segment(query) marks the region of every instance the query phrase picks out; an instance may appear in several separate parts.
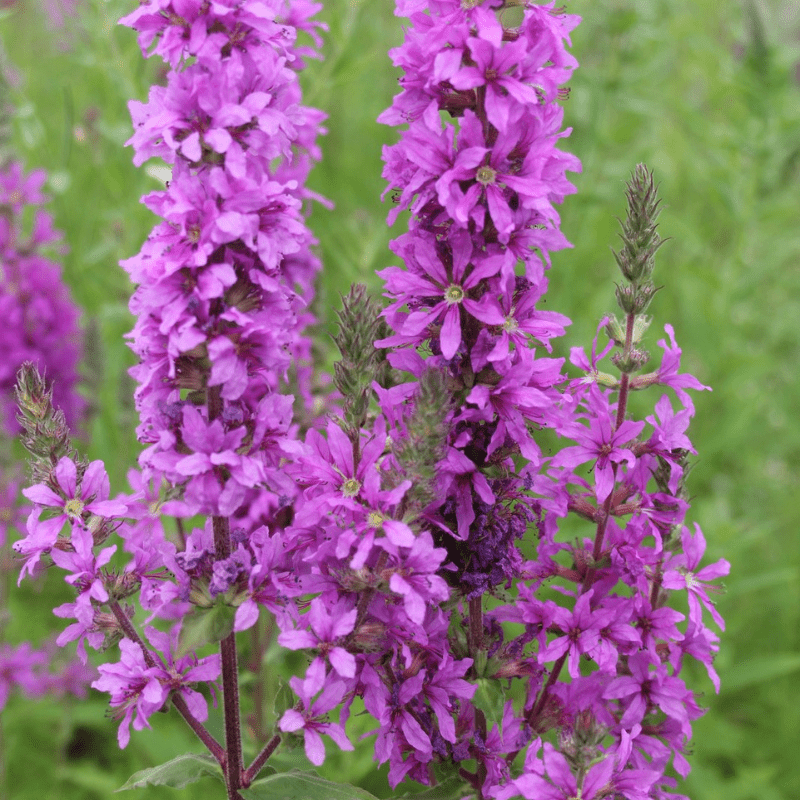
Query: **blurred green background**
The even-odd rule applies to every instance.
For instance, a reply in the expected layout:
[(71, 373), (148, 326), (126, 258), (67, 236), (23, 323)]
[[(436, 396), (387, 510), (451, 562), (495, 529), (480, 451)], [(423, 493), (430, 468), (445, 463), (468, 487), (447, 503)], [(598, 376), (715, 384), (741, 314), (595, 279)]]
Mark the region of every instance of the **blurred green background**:
[[(573, 51), (580, 62), (564, 111), (574, 131), (563, 145), (583, 159), (583, 173), (573, 178), (579, 192), (563, 204), (562, 227), (575, 248), (554, 255), (547, 306), (575, 320), (559, 349), (589, 344), (600, 316), (613, 310), (615, 217), (624, 215), (624, 182), (638, 161), (654, 168), (664, 202), (660, 233), (673, 239), (660, 251), (650, 350), (670, 321), (684, 350), (684, 366), (715, 391), (699, 395), (691, 435), (700, 456), (689, 482), (694, 494), (691, 518), (701, 523), (708, 541), (707, 562), (726, 557), (733, 567), (718, 605), (728, 623), (716, 663), (723, 685), (718, 697), (701, 669), (689, 676), (710, 711), (695, 724), (691, 776), (680, 789), (695, 800), (796, 800), (800, 795), (800, 760), (796, 756), (800, 718), (800, 538), (798, 534), (800, 304), (800, 5), (789, 0), (609, 0), (603, 3), (572, 2), (567, 10), (585, 18), (573, 36)], [(155, 220), (137, 201), (164, 180), (156, 168), (134, 169), (123, 143), (131, 133), (125, 101), (145, 98), (148, 85), (159, 78), (159, 63), (141, 59), (133, 33), (114, 24), (134, 3), (117, 0), (18, 0), (0, 11), (0, 28), (13, 104), (12, 144), (27, 166), (50, 170), (51, 210), (70, 247), (63, 270), (95, 342), (87, 368), (98, 413), (90, 431), (89, 455), (106, 461), (115, 489), (124, 489), (124, 473), (137, 454), (130, 383), (124, 371), (133, 363), (122, 336), (133, 325), (126, 309), (131, 288), (116, 262), (135, 253)], [(356, 279), (378, 287), (373, 271), (390, 264), (379, 148), (397, 135), (373, 121), (398, 88), (385, 51), (403, 38), (389, 0), (331, 0), (322, 14), (329, 26), (324, 62), (312, 62), (303, 77), (308, 101), (329, 113), (323, 163), (314, 172), (311, 186), (337, 203), (332, 213), (318, 206), (311, 217), (325, 265), (317, 303), (328, 326), (340, 292)], [(97, 695), (88, 704), (12, 699), (2, 717), (6, 796), (21, 800), (45, 797), (106, 799), (133, 771), (196, 746), (180, 721), (159, 717), (152, 733), (135, 734), (126, 752), (116, 749), (116, 724), (103, 718), (104, 700)], [(4, 633), (6, 640), (39, 639), (60, 626), (48, 610), (69, 596), (52, 581), (45, 589), (28, 584), (10, 591), (11, 621)], [(379, 796), (389, 797), (383, 776), (373, 776), (370, 747), (360, 756), (330, 754), (324, 773), (360, 781)], [(171, 797), (169, 791), (137, 790), (130, 797)], [(208, 797), (211, 785), (198, 784), (183, 796)]]

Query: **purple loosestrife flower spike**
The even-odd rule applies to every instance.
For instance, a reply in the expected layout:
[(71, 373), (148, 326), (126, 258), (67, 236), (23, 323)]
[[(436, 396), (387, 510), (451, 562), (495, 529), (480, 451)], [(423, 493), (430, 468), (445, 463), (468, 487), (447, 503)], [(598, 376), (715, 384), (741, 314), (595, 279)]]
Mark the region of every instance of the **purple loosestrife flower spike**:
[[(563, 15), (551, 6), (525, 6), (517, 28), (503, 27), (504, 2), (464, 3), (452, 1), (398, 5), (398, 13), (412, 17), (405, 44), (391, 53), (394, 64), (404, 69), (403, 90), (379, 120), (391, 124), (409, 123), (397, 144), (384, 149), (385, 175), (396, 204), (389, 221), (403, 208), (411, 209), (410, 231), (394, 241), (391, 248), (405, 261), (405, 268), (392, 267), (382, 272), (391, 304), (384, 314), (394, 333), (376, 343), (390, 348), (389, 362), (418, 374), (403, 351), (408, 348), (431, 348), (426, 366), (444, 371), (451, 393), (448, 443), (438, 471), (437, 502), (426, 511), (437, 524), (437, 534), (456, 568), (444, 574), (450, 583), (473, 597), (517, 575), (520, 562), (515, 543), (528, 524), (518, 503), (524, 486), (515, 476), (511, 454), (518, 453), (537, 464), (540, 449), (531, 435), (532, 426), (552, 425), (562, 361), (536, 357), (530, 348), (533, 335), (550, 350), (549, 337), (562, 333), (567, 318), (535, 308), (545, 289), (549, 252), (566, 246), (555, 207), (573, 189), (564, 172), (581, 169), (577, 158), (556, 149), (563, 115), (558, 88), (577, 64), (563, 46), (578, 18)], [(521, 259), (525, 277), (517, 277), (516, 266)]]
[[(664, 774), (669, 764), (683, 777), (690, 770), (684, 754), (693, 721), (702, 713), (684, 679), (683, 658), (687, 654), (704, 664), (717, 691), (720, 684), (711, 664), (719, 643), (715, 634), (704, 627), (704, 607), (718, 626), (725, 625), (708, 594), (719, 589), (706, 583), (727, 573), (730, 565), (724, 560), (700, 569), (705, 542), (698, 525), (693, 535), (684, 521), (689, 508), (685, 486), (688, 454), (695, 452), (686, 432), (695, 407), (685, 389), (707, 389), (695, 377), (680, 373), (680, 354), (671, 325), (661, 369), (647, 375), (634, 375), (650, 357), (640, 346), (650, 321), (642, 313), (652, 297), (653, 256), (661, 241), (655, 231), (658, 202), (651, 173), (639, 165), (629, 185), (629, 215), (623, 224), (623, 252), (617, 256), (628, 284), (617, 288), (618, 301), (626, 315), (624, 322), (606, 317), (599, 326), (612, 340), (604, 349), (594, 340), (591, 359), (577, 347), (569, 359), (586, 374), (568, 385), (559, 405), (556, 432), (576, 444), (565, 446), (547, 464), (546, 476), (531, 476), (531, 484), (542, 494), (545, 519), (539, 529), (538, 561), (523, 566), (537, 588), (547, 577), (565, 580), (575, 588), (558, 587), (576, 600), (571, 612), (540, 599), (528, 588), (514, 605), (492, 612), (497, 620), (525, 622), (531, 636), (555, 635), (541, 640), (536, 658), (550, 669), (548, 680), (526, 712), (526, 722), (537, 729), (560, 728), (560, 748), (568, 764), (546, 751), (543, 760), (529, 748), (523, 773), (501, 789), (496, 796), (548, 797), (606, 763), (611, 784), (624, 798), (666, 797), (674, 782)], [(670, 386), (682, 407), (677, 413), (668, 394), (655, 401), (655, 413), (637, 421), (629, 418), (628, 392), (658, 385)], [(594, 537), (568, 543), (557, 540), (559, 520), (571, 510), (595, 526)], [(675, 590), (687, 590), (688, 615), (665, 606)], [(567, 554), (572, 566), (565, 570), (554, 558), (560, 552)], [(557, 680), (565, 664), (571, 676), (569, 685)], [(578, 665), (589, 658), (598, 668), (588, 673)], [(615, 379), (603, 364), (608, 360), (621, 375)], [(590, 478), (576, 467), (592, 461)], [(588, 785), (575, 784), (583, 796), (592, 796)], [(608, 747), (601, 743), (610, 734), (615, 742)]]
[[(76, 390), (78, 378), (77, 369), (82, 347), (82, 335), (78, 326), (79, 311), (71, 298), (62, 278), (60, 266), (43, 255), (43, 249), (50, 248), (61, 239), (61, 234), (52, 227), (52, 216), (42, 209), (46, 199), (41, 190), (46, 178), (45, 170), (36, 170), (26, 175), (17, 161), (0, 164), (0, 314), (4, 324), (0, 328), (0, 351), (4, 354), (0, 364), (0, 423), (7, 434), (18, 434), (14, 393), (18, 370), (24, 362), (32, 362), (45, 375), (52, 389), (54, 406), (63, 412), (69, 427), (76, 429), (85, 411), (85, 402)], [(23, 214), (33, 210), (33, 223), (29, 232), (23, 224)]]
[[(182, 503), (171, 506), (174, 512), (230, 515), (257, 506), (262, 521), (275, 515), (292, 487), (277, 468), (282, 455), (279, 442), (289, 429), (290, 415), (282, 408), (276, 418), (274, 394), (284, 386), (292, 362), (303, 364), (311, 349), (301, 329), (311, 320), (307, 308), (319, 263), (310, 250), (315, 241), (305, 225), (305, 205), (314, 196), (304, 188), (305, 174), (320, 154), (315, 141), (324, 115), (302, 104), (296, 71), (312, 51), (295, 48), (297, 28), (313, 33), (319, 24), (308, 20), (318, 7), (308, 2), (181, 3), (178, 10), (167, 0), (153, 0), (120, 21), (137, 30), (144, 54), (150, 46), (170, 64), (166, 87), (152, 87), (147, 103), (131, 101), (136, 164), (158, 155), (173, 167), (167, 189), (149, 194), (143, 201), (162, 218), (138, 255), (123, 264), (138, 287), (130, 304), (137, 320), (130, 342), (141, 361), (131, 372), (139, 384), (135, 398), (141, 418), (139, 439), (148, 446), (140, 460), (147, 473), (162, 473), (170, 484), (183, 487)], [(219, 393), (223, 407), (209, 411), (212, 393)], [(267, 414), (273, 418), (268, 429), (261, 418)]]
[[(518, 29), (505, 31), (496, 14), (503, 2), (467, 3), (438, 1), (399, 4), (398, 11), (412, 16), (406, 43), (392, 55), (404, 70), (403, 91), (381, 121), (410, 124), (399, 143), (385, 151), (385, 174), (401, 208), (413, 211), (410, 230), (391, 245), (407, 266), (384, 270), (391, 306), (383, 313), (390, 333), (378, 340), (392, 367), (412, 374), (407, 385), (374, 384), (380, 413), (349, 410), (343, 425), (330, 420), (325, 433), (310, 432), (305, 443), (291, 446), (296, 462), (288, 467), (301, 487), (289, 536), (302, 551), (305, 570), (296, 576), (298, 596), (319, 595), (329, 613), (356, 614), (353, 629), (334, 640), (316, 617), (301, 611), (277, 617), (283, 641), (335, 655), (342, 667), (316, 656), (305, 678), (304, 713), (289, 711), (281, 724), (303, 732), (315, 758), (322, 757), (312, 696), (325, 684), (341, 696), (346, 714), (354, 696), (363, 692), (366, 708), (380, 722), (376, 758), (390, 763), (389, 780), (393, 786), (408, 777), (428, 784), (432, 760), (480, 760), (488, 734), (484, 712), (460, 713), (476, 689), (462, 677), (486, 669), (489, 640), (501, 636), (498, 625), (483, 627), (480, 596), (519, 575), (523, 560), (515, 544), (538, 513), (529, 502), (524, 478), (516, 474), (514, 457), (523, 454), (538, 465), (542, 458), (532, 434), (533, 426), (554, 425), (563, 360), (535, 357), (528, 335), (546, 347), (568, 321), (561, 315), (537, 311), (550, 251), (566, 246), (554, 206), (573, 190), (563, 173), (580, 168), (577, 159), (554, 148), (562, 134), (558, 88), (575, 66), (563, 43), (576, 21), (548, 7), (526, 6)], [(364, 384), (345, 346), (338, 380), (350, 393)], [(453, 592), (469, 605), (468, 636), (461, 636), (462, 617), (442, 608)], [(449, 671), (435, 692), (422, 689), (444, 664)], [(521, 727), (519, 717), (508, 721), (507, 743), (528, 740), (510, 732)], [(355, 653), (354, 676), (338, 649)], [(516, 264), (522, 258), (525, 277), (517, 276)], [(489, 771), (471, 781), (477, 789)], [(441, 123), (442, 110), (454, 121)]]
[[(158, 155), (173, 168), (167, 187), (143, 199), (161, 219), (138, 255), (123, 262), (137, 288), (129, 306), (138, 319), (129, 339), (140, 363), (130, 371), (138, 383), (135, 398), (141, 419), (137, 434), (147, 448), (141, 455), (142, 483), (166, 484), (168, 498), (160, 510), (180, 517), (207, 514), (208, 524), (185, 535), (183, 551), (171, 549), (158, 525), (138, 525), (128, 541), (151, 613), (180, 619), (195, 605), (201, 608), (183, 628), (203, 619), (203, 609), (237, 607), (237, 612), (220, 636), (225, 732), (224, 768), (229, 797), (235, 797), (242, 780), (235, 635), (256, 622), (261, 604), (281, 615), (281, 606), (302, 590), (293, 585), (307, 572), (298, 549), (285, 533), (298, 490), (282, 463), (295, 454), (292, 397), (283, 393), (292, 385), (308, 409), (313, 406), (310, 384), (310, 340), (303, 331), (313, 319), (308, 309), (319, 264), (305, 220), (312, 200), (325, 201), (305, 188), (307, 172), (320, 155), (316, 142), (325, 115), (303, 105), (297, 73), (316, 50), (296, 43), (298, 32), (307, 33), (318, 47), (320, 24), (310, 19), (322, 6), (308, 0), (223, 0), (212, 5), (198, 0), (151, 0), (120, 21), (138, 31), (142, 52), (159, 54), (170, 66), (165, 85), (152, 87), (147, 102), (130, 102), (136, 164)], [(147, 535), (178, 585), (158, 584), (157, 562), (146, 556)]]

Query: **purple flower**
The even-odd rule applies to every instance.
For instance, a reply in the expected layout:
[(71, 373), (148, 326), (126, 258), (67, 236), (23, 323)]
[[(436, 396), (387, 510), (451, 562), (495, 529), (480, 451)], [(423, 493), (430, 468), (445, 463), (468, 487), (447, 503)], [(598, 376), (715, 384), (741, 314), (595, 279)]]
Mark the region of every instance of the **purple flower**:
[(616, 464), (627, 463), (630, 468), (635, 464), (636, 459), (630, 449), (625, 446), (641, 432), (645, 425), (643, 421), (636, 422), (629, 420), (624, 420), (618, 428), (613, 428), (607, 397), (594, 389), (590, 393), (591, 410), (594, 415), (589, 420), (589, 428), (575, 423), (565, 425), (560, 432), (576, 441), (579, 445), (563, 448), (551, 461), (551, 467), (565, 467), (571, 469), (587, 461), (596, 460), (594, 469), (597, 502), (602, 504), (612, 491), (616, 473)]
[(691, 733), (689, 709), (694, 709), (695, 705), (690, 693), (682, 679), (668, 675), (667, 665), (654, 661), (654, 657), (649, 651), (632, 654), (628, 659), (629, 675), (622, 675), (611, 681), (604, 693), (604, 698), (621, 700), (624, 712), (619, 722), (621, 729), (630, 730), (634, 725), (642, 723), (646, 715), (657, 708), (679, 723), (684, 736), (689, 737)]
[[(3, 354), (0, 364), (0, 424), (8, 434), (16, 434), (19, 428), (16, 418), (16, 403), (13, 390), (18, 369), (26, 361), (32, 361), (53, 387), (54, 404), (63, 411), (70, 426), (77, 426), (85, 410), (85, 402), (75, 390), (78, 379), (77, 364), (82, 348), (82, 337), (78, 327), (79, 312), (70, 296), (61, 274), (60, 266), (41, 255), (41, 247), (57, 241), (62, 236), (52, 228), (52, 218), (40, 206), (47, 200), (40, 190), (46, 179), (44, 170), (36, 170), (25, 176), (19, 163), (11, 160), (0, 168), (0, 203), (6, 211), (0, 220), (0, 312), (3, 322), (0, 332), (0, 350)], [(26, 210), (33, 213), (32, 231), (27, 235), (28, 224), (23, 221)]]
[[(327, 679), (324, 660), (316, 659), (309, 667), (304, 680), (294, 677), (290, 679), (290, 685), (303, 704), (303, 710), (288, 709), (277, 724), (282, 731), (293, 732), (302, 730), (304, 738), (306, 755), (311, 762), (318, 766), (324, 762), (325, 752), (321, 734), (329, 735), (342, 750), (350, 751), (354, 749), (346, 734), (342, 725), (326, 721), (328, 712), (340, 704), (347, 690), (345, 682), (337, 679)], [(316, 701), (311, 699), (318, 694)]]
[(125, 748), (130, 740), (130, 726), (132, 721), (135, 730), (141, 730), (149, 726), (148, 717), (161, 708), (166, 698), (163, 688), (155, 676), (150, 675), (141, 646), (127, 639), (121, 639), (119, 646), (122, 659), (116, 664), (104, 664), (98, 668), (102, 676), (92, 683), (92, 687), (99, 691), (108, 692), (111, 696), (110, 703), (114, 716), (122, 721), (118, 730), (118, 743), (121, 748)]
[[(53, 471), (53, 487), (41, 483), (23, 490), (23, 495), (36, 504), (27, 521), (28, 534), (26, 538), (14, 543), (14, 550), (28, 557), (20, 573), (19, 583), (26, 573), (32, 572), (42, 555), (51, 553), (65, 524), (70, 523), (73, 529), (89, 525), (92, 514), (104, 517), (113, 517), (125, 514), (127, 507), (125, 503), (107, 499), (109, 494), (109, 480), (103, 464), (100, 460), (89, 463), (79, 482), (77, 465), (71, 458), (62, 457)], [(55, 515), (41, 519), (42, 512), (51, 513), (52, 509), (56, 511)]]
[(669, 338), (669, 344), (663, 339), (658, 341), (658, 345), (664, 349), (664, 354), (657, 375), (659, 383), (673, 388), (681, 401), (686, 408), (693, 410), (693, 404), (685, 388), (691, 388), (697, 390), (710, 390), (710, 387), (701, 384), (694, 376), (684, 373), (679, 375), (680, 361), (682, 350), (677, 346), (672, 325), (666, 324), (665, 330)]
[(158, 649), (168, 655), (167, 665), (149, 667), (140, 645), (124, 638), (120, 641), (121, 659), (117, 664), (106, 664), (99, 667), (101, 677), (92, 683), (92, 688), (111, 694), (110, 704), (115, 717), (122, 720), (118, 732), (118, 741), (121, 748), (127, 747), (130, 737), (130, 726), (132, 721), (134, 730), (141, 730), (149, 726), (148, 718), (162, 707), (172, 691), (179, 691), (196, 720), (203, 722), (208, 716), (207, 703), (203, 697), (188, 684), (215, 680), (220, 674), (219, 655), (210, 656), (198, 661), (195, 656), (187, 656), (177, 660), (173, 659), (171, 652), (177, 642), (177, 630), (170, 635), (148, 628), (148, 637)]
[(607, 797), (615, 767), (615, 759), (611, 756), (607, 756), (589, 768), (581, 778), (580, 783), (564, 756), (549, 743), (544, 743), (544, 772), (525, 772), (493, 796), (499, 800), (508, 800), (521, 796), (529, 800), (572, 800), (578, 796), (582, 800), (600, 800)]
[(70, 541), (73, 548), (73, 552), (55, 549), (51, 553), (54, 563), (71, 574), (65, 578), (66, 582), (77, 586), (80, 595), (86, 593), (91, 598), (101, 604), (108, 601), (108, 594), (104, 586), (100, 570), (110, 559), (116, 549), (116, 545), (102, 549), (95, 555), (94, 550), (94, 544), (91, 533), (85, 528), (77, 526), (72, 529)]
[(311, 602), (307, 618), (310, 629), (283, 631), (278, 637), (278, 643), (289, 649), (314, 648), (320, 652), (319, 659), (327, 659), (337, 674), (343, 678), (354, 678), (356, 669), (356, 661), (353, 655), (343, 648), (337, 645), (336, 641), (352, 631), (356, 620), (356, 609), (340, 599), (332, 608), (327, 608), (322, 598), (317, 598)]
[(580, 657), (585, 654), (591, 656), (600, 643), (600, 631), (612, 621), (614, 614), (612, 610), (591, 609), (592, 597), (595, 590), (591, 590), (579, 596), (571, 613), (565, 609), (559, 608), (555, 611), (554, 623), (564, 634), (555, 638), (538, 654), (541, 663), (555, 660), (568, 653), (569, 657), (568, 666), (570, 675), (575, 678), (580, 674), (579, 669)]
[(62, 457), (56, 466), (53, 473), (57, 491), (44, 484), (38, 484), (23, 490), (23, 495), (33, 502), (46, 508), (54, 508), (58, 510), (58, 514), (50, 519), (47, 524), (60, 532), (66, 522), (79, 525), (84, 525), (84, 516), (87, 512), (105, 517), (112, 517), (126, 513), (126, 506), (123, 502), (108, 499), (110, 489), (108, 477), (102, 461), (93, 461), (86, 468), (79, 482), (76, 463), (68, 457)]
[(728, 560), (721, 559), (713, 564), (697, 570), (705, 551), (705, 539), (699, 525), (695, 523), (695, 533), (691, 533), (688, 527), (684, 526), (681, 533), (683, 552), (675, 555), (665, 564), (662, 585), (668, 589), (684, 589), (688, 590), (689, 614), (690, 620), (696, 625), (702, 625), (702, 610), (701, 605), (709, 611), (715, 623), (724, 631), (725, 622), (708, 596), (709, 591), (720, 590), (716, 587), (710, 587), (705, 582), (727, 575), (731, 569)]

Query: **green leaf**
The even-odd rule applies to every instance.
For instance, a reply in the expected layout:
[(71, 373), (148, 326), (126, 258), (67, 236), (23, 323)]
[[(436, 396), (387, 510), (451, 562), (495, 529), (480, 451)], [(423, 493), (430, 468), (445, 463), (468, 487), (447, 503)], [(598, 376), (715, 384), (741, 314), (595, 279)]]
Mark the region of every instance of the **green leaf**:
[(228, 636), (233, 630), (236, 609), (224, 603), (219, 603), (210, 608), (196, 608), (190, 616), (184, 619), (180, 634), (178, 652), (180, 657), (197, 650), (207, 644), (220, 641)]
[(483, 711), (489, 726), (496, 724), (501, 727), (503, 716), (505, 696), (499, 685), (499, 681), (492, 679), (482, 678), (477, 681), (477, 689), (473, 697), (472, 701), (475, 706)]
[(179, 756), (164, 764), (137, 772), (129, 778), (127, 782), (115, 791), (120, 791), (159, 785), (167, 786), (179, 789), (204, 777), (212, 776), (224, 783), (222, 772), (216, 760), (208, 754), (197, 754), (187, 753)]
[(468, 785), (461, 779), (456, 776), (452, 776), (442, 782), (419, 793), (411, 794), (405, 794), (398, 797), (397, 800), (460, 800), (465, 797), (469, 796), (472, 791)]
[(247, 789), (240, 790), (241, 795), (248, 800), (378, 800), (375, 796), (364, 789), (348, 784), (335, 783), (322, 778), (313, 772), (294, 771), (269, 776), (254, 783)]

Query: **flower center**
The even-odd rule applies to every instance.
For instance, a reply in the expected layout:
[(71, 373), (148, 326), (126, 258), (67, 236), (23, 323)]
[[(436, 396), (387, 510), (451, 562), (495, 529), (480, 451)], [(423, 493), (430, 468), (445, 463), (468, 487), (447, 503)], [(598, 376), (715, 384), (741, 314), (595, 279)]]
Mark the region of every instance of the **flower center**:
[(481, 166), (476, 173), (476, 181), (484, 185), (494, 184), (497, 172), (488, 166)]
[(342, 485), (342, 491), (345, 497), (354, 497), (360, 492), (361, 484), (356, 478), (349, 478)]
[(461, 6), (462, 10), (471, 10), (482, 4), (483, 0), (461, 0)]
[(375, 511), (371, 511), (368, 515), (367, 520), (369, 526), (373, 528), (380, 528), (385, 518), (380, 512)]
[(444, 298), (447, 304), (451, 305), (459, 303), (464, 299), (464, 290), (460, 286), (453, 284), (447, 288), (444, 294)]
[(190, 225), (187, 229), (187, 236), (191, 244), (197, 244), (200, 238), (201, 231), (199, 225)]
[(66, 502), (64, 509), (65, 513), (70, 517), (78, 519), (81, 517), (84, 506), (84, 504), (79, 498), (72, 498)]
[(519, 327), (519, 323), (517, 321), (513, 316), (510, 315), (505, 318), (503, 325), (504, 330), (509, 333), (513, 333), (517, 331)]

